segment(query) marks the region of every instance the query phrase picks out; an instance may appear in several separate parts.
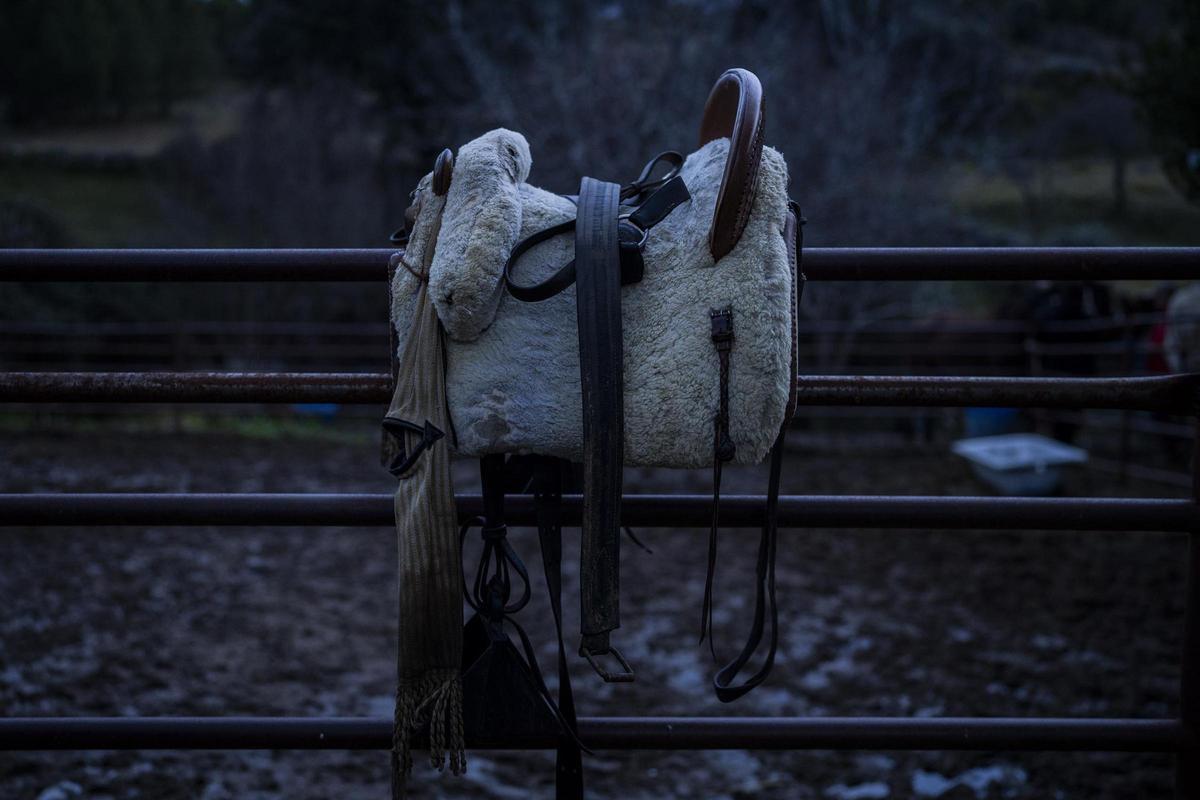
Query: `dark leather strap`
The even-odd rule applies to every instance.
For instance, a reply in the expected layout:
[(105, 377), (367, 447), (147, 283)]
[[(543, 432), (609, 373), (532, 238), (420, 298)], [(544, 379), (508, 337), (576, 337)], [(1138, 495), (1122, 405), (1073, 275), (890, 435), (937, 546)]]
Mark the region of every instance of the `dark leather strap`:
[(701, 123), (699, 140), (701, 146), (716, 138), (727, 137), (731, 140), (708, 241), (713, 260), (718, 261), (731, 251), (740, 239), (750, 215), (762, 153), (765, 106), (761, 84), (754, 73), (735, 67), (723, 73), (714, 86), (707, 101)]
[[(621, 194), (622, 203), (640, 204), (644, 195), (656, 190), (678, 175), (685, 162), (685, 157), (677, 151), (663, 151), (647, 162), (638, 178), (622, 187)], [(668, 170), (657, 179), (652, 176), (660, 164), (668, 164)]]
[[(581, 370), (584, 487), (581, 556), (581, 652), (606, 680), (628, 681), (634, 676), (610, 642), (610, 632), (619, 626), (619, 555), (621, 532), (620, 516), (623, 456), (623, 351), (620, 297), (619, 242), (617, 222), (620, 186), (586, 177), (581, 182), (577, 212), (575, 258), (578, 332)], [(595, 658), (612, 652), (622, 664), (622, 672), (608, 673), (597, 666)]]
[[(771, 452), (770, 473), (767, 498), (766, 523), (761, 532), (756, 570), (756, 600), (754, 618), (749, 636), (739, 655), (719, 670), (712, 680), (717, 699), (723, 702), (732, 702), (759, 685), (767, 678), (773, 667), (778, 641), (778, 622), (775, 581), (777, 538), (777, 510), (784, 438), (790, 420), (784, 420)], [(753, 675), (738, 683), (734, 682), (740, 672), (754, 655), (761, 643), (765, 624), (768, 617), (770, 624), (768, 647), (763, 663)]]
[[(750, 635), (741, 652), (714, 676), (713, 684), (718, 699), (725, 703), (735, 700), (763, 682), (772, 670), (778, 641), (778, 626), (775, 581), (778, 495), (781, 475), (783, 443), (796, 406), (795, 389), (789, 398), (781, 428), (772, 449), (767, 499), (766, 522), (761, 535), (758, 555), (755, 616)], [(723, 448), (722, 430), (728, 431), (727, 411), (728, 371), (727, 356), (722, 354), (723, 326), (718, 324), (720, 312), (713, 312), (712, 337), (721, 358), (721, 399), (714, 430), (713, 511), (702, 617), (701, 643), (708, 634), (711, 649), (715, 652), (712, 636), (712, 596), (716, 557), (722, 463), (733, 456), (732, 443)], [(795, 203), (790, 200), (783, 235), (789, 247), (789, 261), (793, 274), (792, 356), (792, 385), (797, 371), (797, 315), (805, 281), (802, 266), (803, 225), (806, 221)], [(764, 627), (769, 615), (770, 637), (764, 662), (757, 672), (740, 683), (732, 683), (761, 644)], [(732, 321), (730, 317), (728, 339), (732, 343)]]
[(582, 750), (577, 737), (577, 718), (562, 627), (562, 608), (561, 603), (562, 513), (563, 470), (570, 467), (557, 459), (539, 457), (533, 482), (538, 529), (545, 577), (555, 623), (558, 651), (558, 710), (572, 734), (559, 737), (556, 759), (556, 800), (583, 800)]
[[(578, 739), (574, 705), (568, 675), (565, 694), (562, 688), (565, 654), (561, 639), (561, 612), (556, 614), (560, 643), (560, 702), (565, 697), (569, 714), (554, 700), (541, 674), (532, 643), (524, 629), (512, 616), (527, 604), (530, 596), (528, 573), (523, 563), (507, 541), (504, 514), (505, 493), (524, 465), (516, 464), (512, 470), (513, 458), (507, 464), (502, 454), (485, 455), (480, 461), (485, 515), (467, 523), (462, 528), (462, 537), (472, 527), (479, 524), (484, 545), (472, 590), (468, 591), (465, 574), (463, 580), (463, 590), (469, 604), (475, 612), (493, 626), (497, 636), (505, 636), (502, 630), (505, 623), (518, 634), (526, 672), (559, 725), (559, 736), (563, 748), (573, 748), (578, 752), (589, 752)], [(522, 596), (513, 603), (508, 602), (511, 592), (510, 569), (516, 572), (524, 584)], [(552, 602), (560, 609), (561, 587), (552, 587)], [(556, 504), (561, 505), (561, 490), (554, 489), (559, 498)], [(582, 787), (580, 783), (579, 795), (564, 795), (569, 798), (581, 797)], [(561, 517), (560, 512), (554, 509), (554, 521)], [(539, 530), (541, 526), (542, 509), (539, 505)]]
[[(460, 543), (465, 545), (466, 535), (472, 527), (480, 526), (483, 546), (473, 582), (468, 584), (463, 566), (463, 590), (465, 598), (472, 609), (497, 625), (526, 606), (531, 595), (528, 572), (508, 541), (504, 512), (505, 484), (505, 455), (491, 454), (480, 459), (481, 482), (483, 493), (484, 515), (468, 521), (460, 529)], [(521, 597), (511, 603), (511, 575), (514, 571), (522, 581)]]
[(732, 308), (723, 308), (710, 311), (711, 338), (717, 351), (719, 360), (719, 400), (718, 411), (714, 419), (712, 520), (710, 530), (705, 586), (702, 607), (701, 643), (708, 637), (711, 651), (716, 658), (715, 648), (711, 634), (712, 630), (713, 590), (717, 552), (717, 536), (719, 528), (720, 496), (723, 464), (733, 459), (737, 451), (729, 433), (729, 407), (730, 355), (734, 339), (734, 330)]
[[(662, 154), (648, 164), (639, 180), (622, 188), (622, 196), (638, 203), (623, 205), (618, 224), (620, 273), (621, 286), (639, 282), (645, 273), (642, 252), (650, 229), (667, 217), (674, 208), (690, 199), (690, 195), (681, 177), (676, 175), (648, 184), (644, 181), (657, 163), (664, 158)], [(576, 280), (576, 260), (570, 261), (542, 282), (529, 286), (518, 284), (512, 277), (517, 261), (531, 248), (556, 236), (566, 234), (576, 228), (576, 220), (569, 220), (533, 234), (520, 242), (513, 248), (504, 266), (504, 279), (507, 290), (516, 299), (526, 302), (538, 302), (554, 296), (571, 286)]]

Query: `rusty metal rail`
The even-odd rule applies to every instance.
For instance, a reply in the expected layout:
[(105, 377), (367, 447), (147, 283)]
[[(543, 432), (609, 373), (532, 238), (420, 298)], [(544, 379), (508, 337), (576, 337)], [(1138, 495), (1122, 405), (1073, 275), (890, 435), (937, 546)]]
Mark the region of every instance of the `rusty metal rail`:
[[(1133, 531), (1178, 532), (1200, 529), (1200, 507), (1187, 500), (1168, 499), (900, 496), (794, 495), (779, 497), (778, 522), (784, 528), (974, 529), (985, 530)], [(324, 526), (369, 527), (395, 524), (391, 494), (334, 494), (22, 493), (0, 495), (0, 526), (109, 525), (144, 526)], [(622, 501), (622, 522), (645, 527), (704, 527), (711, 519), (711, 496), (701, 495), (626, 494)], [(722, 526), (757, 527), (764, 523), (766, 497), (742, 495), (722, 497)], [(533, 496), (513, 495), (506, 498), (506, 517), (512, 525), (537, 525)], [(461, 523), (483, 514), (481, 495), (463, 494), (456, 497)], [(582, 503), (580, 495), (564, 496), (564, 523), (579, 524)]]
[[(1045, 248), (806, 248), (803, 257), (804, 274), (810, 280), (875, 281), (1086, 280), (1117, 279), (1155, 280), (1194, 279), (1200, 274), (1200, 248)], [(395, 249), (154, 249), (132, 250), (46, 249), (0, 250), (0, 281), (84, 281), (99, 282), (144, 281), (294, 282), (301, 281), (368, 282), (386, 280), (388, 259)]]
[(0, 402), (76, 402), (99, 403), (153, 402), (230, 403), (308, 403), (387, 404), (393, 380), (387, 373), (244, 373), (220, 372), (0, 372)]
[[(586, 717), (579, 719), (579, 735), (584, 745), (596, 750), (825, 749), (1160, 752), (1181, 749), (1192, 744), (1180, 721), (1168, 719), (958, 718)], [(381, 718), (255, 718), (251, 717), (131, 718), (16, 718), (0, 719), (0, 750), (240, 749), (293, 749), (384, 750), (391, 746), (392, 720)], [(558, 745), (555, 737), (508, 738), (501, 740), (473, 740), (466, 743), (473, 749), (553, 749)]]
[[(1157, 751), (1177, 754), (1177, 796), (1200, 796), (1200, 475), (1194, 472), (1193, 500), (1099, 498), (867, 497), (789, 496), (780, 500), (780, 524), (792, 527), (1187, 531), (1188, 577), (1179, 719), (588, 718), (581, 720), (580, 738), (594, 749), (876, 749)], [(961, 248), (815, 249), (804, 251), (804, 273), (813, 280), (995, 280), (1200, 279), (1200, 248)], [(807, 406), (987, 406), (1148, 410), (1195, 416), (1200, 414), (1200, 374), (1152, 378), (802, 377), (798, 401)], [(386, 281), (389, 249), (347, 250), (0, 250), (0, 281)], [(232, 718), (0, 718), (0, 748), (14, 750), (96, 749), (387, 748), (392, 721), (372, 718)], [(0, 496), (0, 526), (111, 525), (386, 525), (391, 523), (391, 497), (386, 495), (257, 495), (29, 494)], [(71, 373), (0, 373), (0, 402), (386, 403), (393, 379), (388, 374), (236, 373)], [(625, 521), (639, 525), (706, 526), (710, 500), (696, 496), (632, 495), (625, 499)], [(724, 502), (723, 521), (735, 527), (761, 524), (765, 499), (743, 495)], [(510, 510), (514, 525), (534, 522), (531, 499), (514, 496)], [(472, 747), (554, 747), (556, 741), (471, 742)], [(479, 496), (458, 497), (460, 515), (479, 513)], [(579, 497), (567, 501), (567, 516), (578, 517)]]
[[(1157, 377), (1093, 378), (1036, 377), (851, 376), (801, 376), (798, 381), (798, 403), (804, 405), (919, 407), (950, 406), (998, 406), (1032, 408), (1095, 408), (1162, 411), (1187, 415), (1196, 412), (1200, 374), (1181, 374)], [(391, 396), (392, 382), (388, 373), (231, 373), (209, 372), (0, 372), (0, 402), (89, 402), (295, 403), (318, 402), (354, 404), (385, 404)]]

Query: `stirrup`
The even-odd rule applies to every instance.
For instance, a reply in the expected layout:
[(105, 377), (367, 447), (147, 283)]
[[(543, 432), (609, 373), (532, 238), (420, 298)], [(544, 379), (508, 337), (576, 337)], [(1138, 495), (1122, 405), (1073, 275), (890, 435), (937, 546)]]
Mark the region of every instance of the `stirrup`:
[[(584, 636), (579, 651), (596, 673), (607, 683), (615, 683), (634, 682), (635, 674), (631, 666), (618, 649), (607, 642), (609, 637), (607, 633), (591, 636)], [(602, 667), (596, 659), (600, 656), (612, 654), (622, 669), (617, 672), (610, 672)]]

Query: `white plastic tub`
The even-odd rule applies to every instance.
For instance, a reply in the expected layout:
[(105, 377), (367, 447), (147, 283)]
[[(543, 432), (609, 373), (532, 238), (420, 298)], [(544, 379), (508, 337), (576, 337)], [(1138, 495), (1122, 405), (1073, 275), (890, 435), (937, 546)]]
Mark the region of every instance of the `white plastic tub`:
[(1068, 465), (1086, 463), (1088, 455), (1085, 450), (1037, 434), (1020, 433), (964, 439), (955, 442), (952, 447), (953, 451), (967, 460), (978, 477), (1001, 494), (1011, 496), (1046, 496), (1054, 494), (1061, 484), (1062, 468)]

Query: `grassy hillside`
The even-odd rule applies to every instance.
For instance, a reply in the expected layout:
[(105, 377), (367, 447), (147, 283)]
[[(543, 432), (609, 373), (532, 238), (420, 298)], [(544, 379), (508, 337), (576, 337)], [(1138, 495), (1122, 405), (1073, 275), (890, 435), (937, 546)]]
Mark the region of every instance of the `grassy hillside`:
[(161, 221), (153, 187), (145, 176), (136, 172), (83, 171), (39, 164), (10, 164), (0, 164), (0, 203), (13, 202), (38, 209), (45, 213), (62, 232), (66, 242), (77, 247), (115, 247), (161, 245)]
[(1044, 163), (1027, 183), (962, 162), (947, 166), (951, 199), (954, 207), (986, 224), (1003, 229), (1015, 239), (1032, 245), (1045, 244), (1156, 246), (1200, 246), (1200, 207), (1188, 204), (1169, 184), (1157, 162), (1147, 157), (1131, 162), (1127, 169), (1128, 208), (1122, 213), (1115, 213), (1111, 162), (1099, 159), (1068, 159)]

